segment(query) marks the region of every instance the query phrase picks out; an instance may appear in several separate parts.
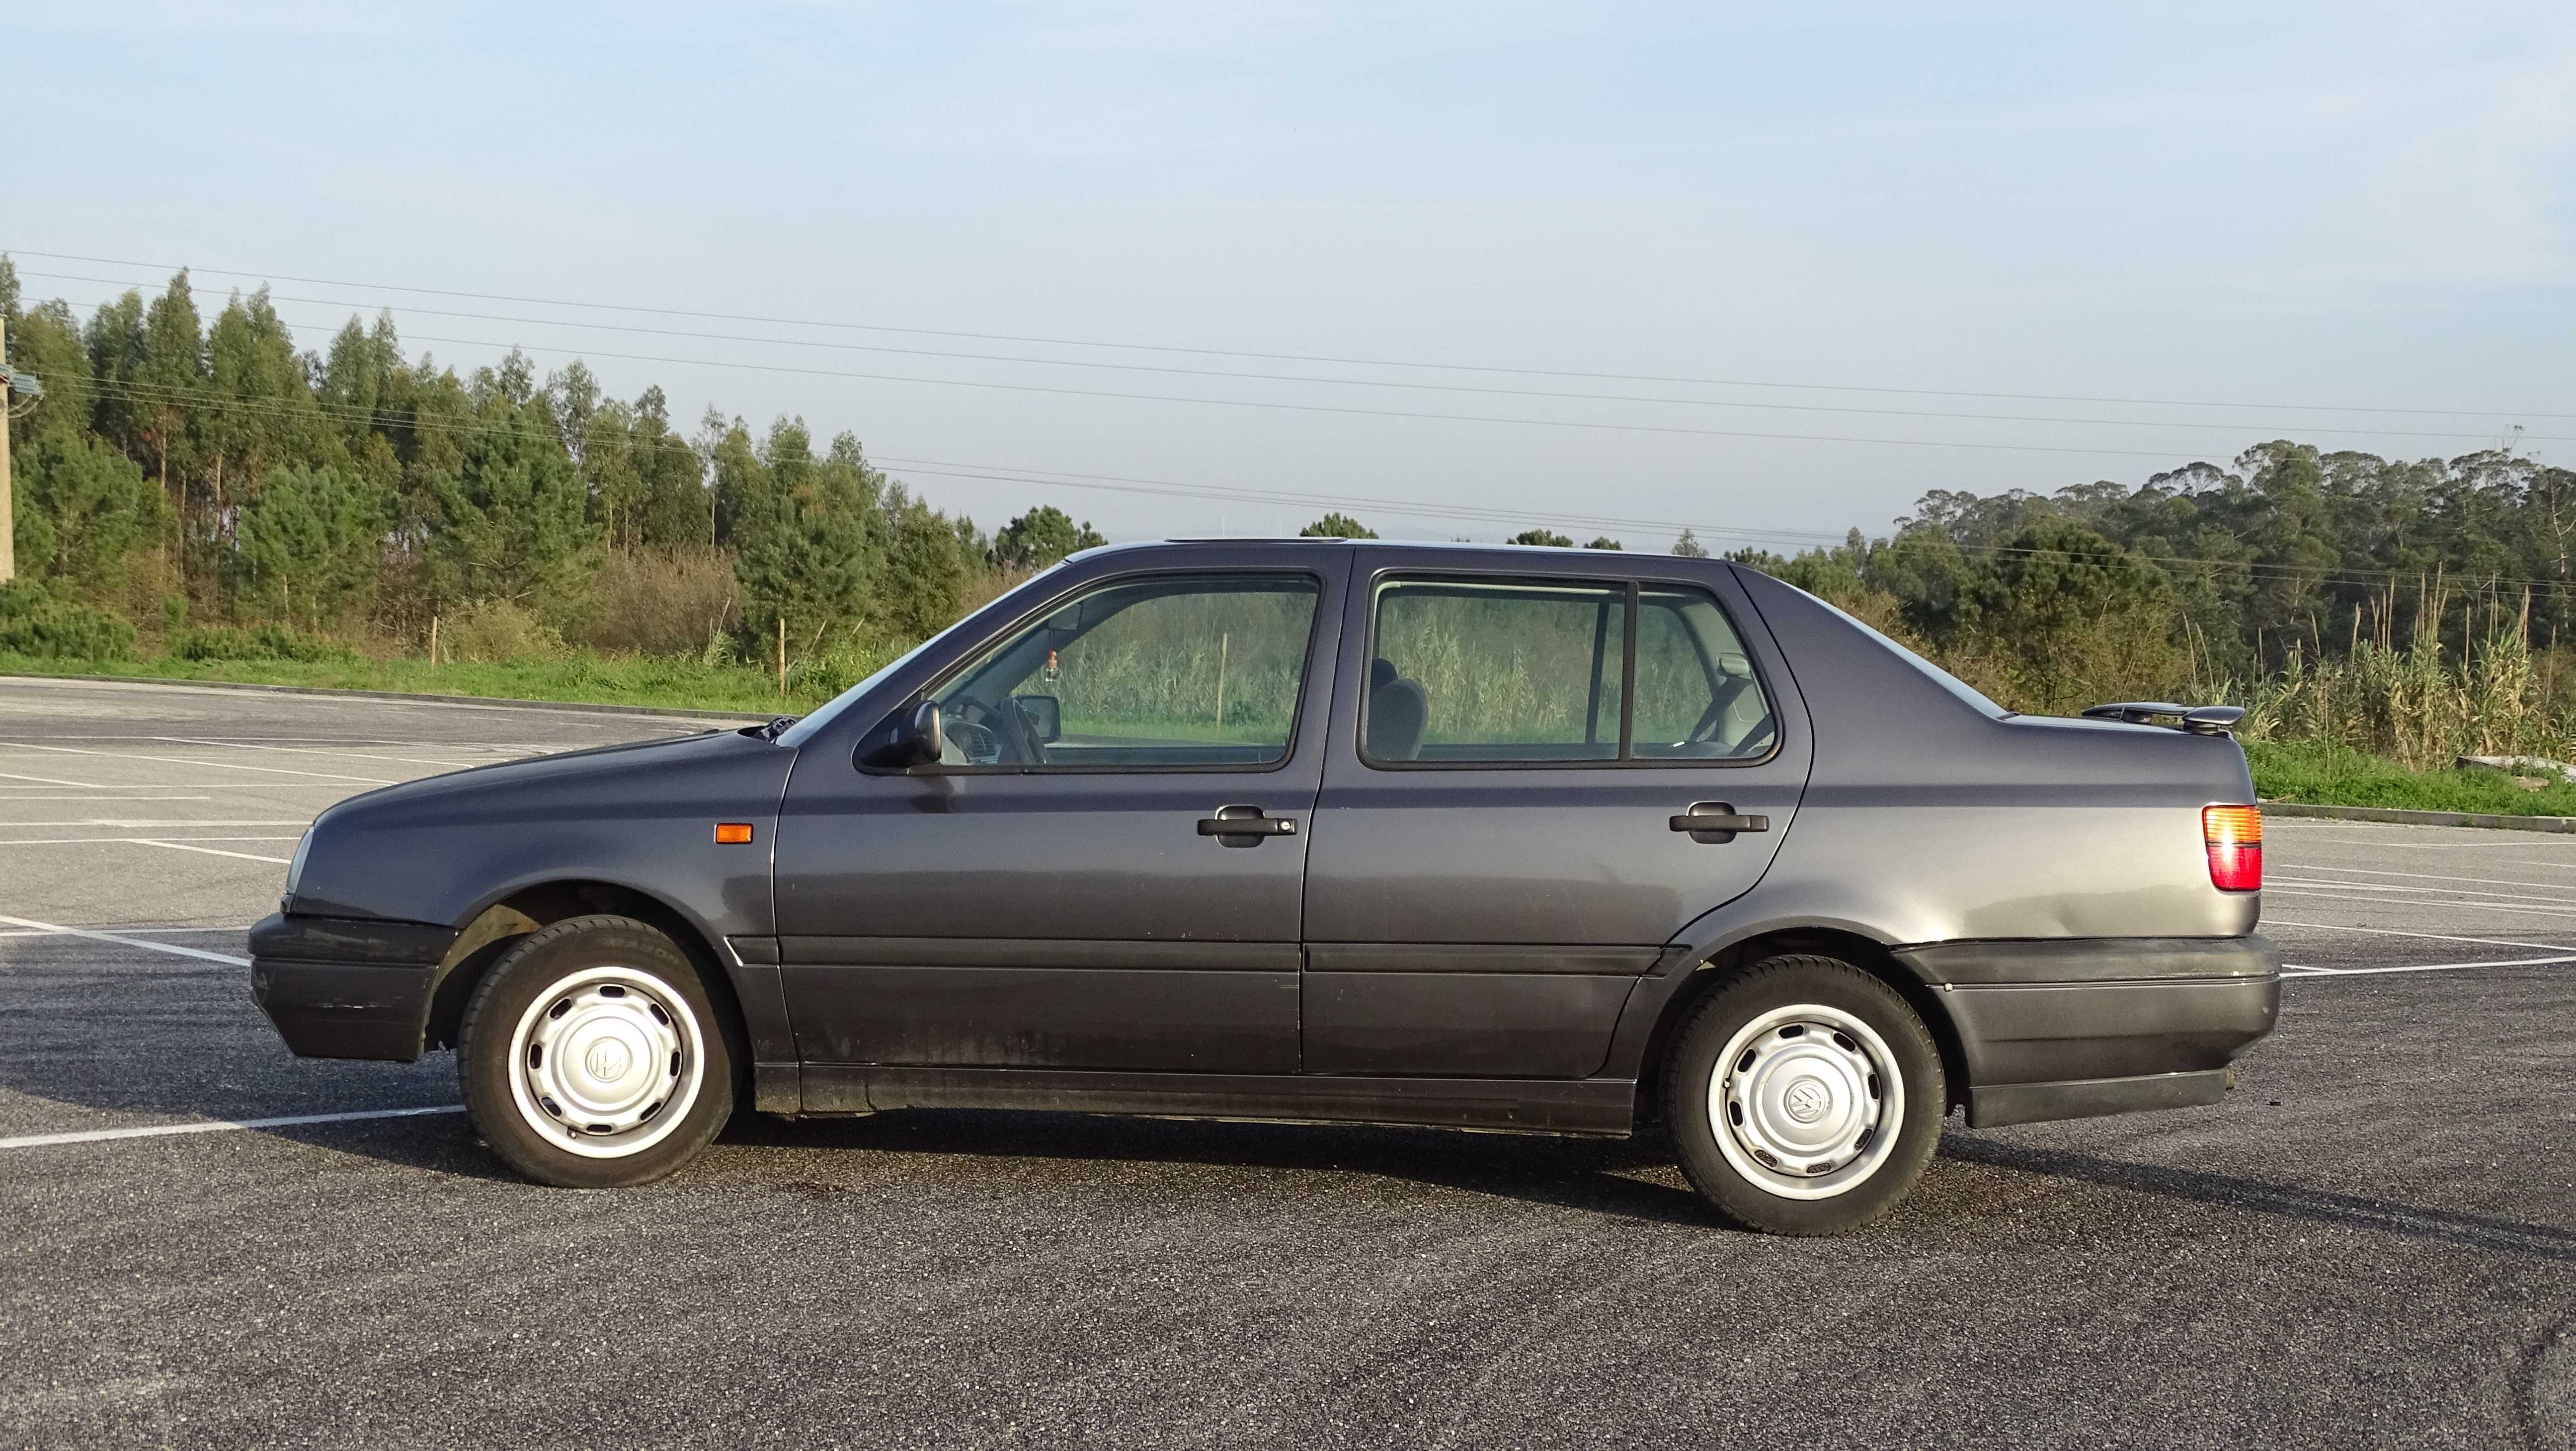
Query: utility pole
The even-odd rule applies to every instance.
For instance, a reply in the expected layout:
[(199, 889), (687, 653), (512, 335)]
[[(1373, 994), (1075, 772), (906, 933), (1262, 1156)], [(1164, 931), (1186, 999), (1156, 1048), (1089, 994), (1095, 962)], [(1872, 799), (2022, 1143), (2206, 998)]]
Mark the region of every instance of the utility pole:
[(9, 582), (15, 575), (14, 546), (13, 490), (11, 479), (7, 406), (13, 387), (14, 374), (6, 364), (5, 320), (0, 320), (0, 585)]

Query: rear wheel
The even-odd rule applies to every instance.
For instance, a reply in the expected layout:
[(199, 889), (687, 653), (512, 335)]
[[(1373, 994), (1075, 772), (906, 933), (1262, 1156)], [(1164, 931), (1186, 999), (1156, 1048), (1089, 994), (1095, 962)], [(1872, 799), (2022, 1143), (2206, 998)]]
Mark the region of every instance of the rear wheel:
[(735, 1099), (734, 1056), (704, 984), (689, 959), (669, 937), (639, 920), (602, 916), (573, 919), (542, 929), (504, 955), (486, 975), (466, 1008), (458, 1065), (469, 1112), (484, 1140), (501, 1158), (532, 1180), (565, 1187), (612, 1187), (663, 1178), (701, 1150), (731, 1115)]
[(1710, 1206), (1745, 1228), (1792, 1235), (1825, 1235), (1848, 1231), (1884, 1217), (1911, 1189), (1936, 1148), (1947, 1092), (1938, 1049), (1913, 1009), (1886, 983), (1836, 958), (1785, 955), (1762, 962), (1716, 990), (1695, 1010), (1677, 1040), (1666, 1069), (1666, 1110), (1684, 1174)]

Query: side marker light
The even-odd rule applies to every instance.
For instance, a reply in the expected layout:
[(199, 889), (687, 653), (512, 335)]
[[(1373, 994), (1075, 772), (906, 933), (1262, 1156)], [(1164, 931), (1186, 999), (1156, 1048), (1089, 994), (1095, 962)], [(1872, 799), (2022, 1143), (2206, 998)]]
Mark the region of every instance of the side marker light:
[(738, 845), (751, 843), (754, 838), (754, 829), (751, 823), (717, 823), (714, 828), (714, 839), (717, 844)]

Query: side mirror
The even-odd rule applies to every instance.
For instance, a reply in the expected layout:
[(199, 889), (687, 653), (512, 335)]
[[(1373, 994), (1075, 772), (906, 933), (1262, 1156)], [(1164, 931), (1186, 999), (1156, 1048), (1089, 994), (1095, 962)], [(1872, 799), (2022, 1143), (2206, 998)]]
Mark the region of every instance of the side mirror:
[(863, 768), (879, 770), (904, 770), (938, 761), (945, 740), (940, 710), (936, 701), (922, 700), (908, 711), (889, 718), (863, 738), (855, 754), (856, 764)]
[(1031, 739), (1041, 744), (1052, 743), (1060, 739), (1062, 733), (1061, 706), (1059, 698), (1051, 695), (1016, 695), (1012, 697), (1024, 728)]

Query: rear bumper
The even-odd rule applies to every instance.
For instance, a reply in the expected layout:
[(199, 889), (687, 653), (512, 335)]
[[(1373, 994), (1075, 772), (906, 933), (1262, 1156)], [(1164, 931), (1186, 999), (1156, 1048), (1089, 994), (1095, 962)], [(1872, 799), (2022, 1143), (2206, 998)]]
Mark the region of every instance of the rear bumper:
[(1975, 1127), (2217, 1103), (2228, 1089), (2230, 1062), (2275, 1027), (2279, 1002), (2279, 957), (2267, 939), (2249, 936), (2218, 939), (2132, 939), (1945, 943), (1899, 950), (1897, 955), (1927, 979), (1951, 1014), (1967, 1072), (1968, 1122)]
[(442, 963), (459, 930), (433, 924), (272, 915), (251, 929), (252, 995), (292, 1052), (300, 1057), (411, 1061), (420, 1057)]

